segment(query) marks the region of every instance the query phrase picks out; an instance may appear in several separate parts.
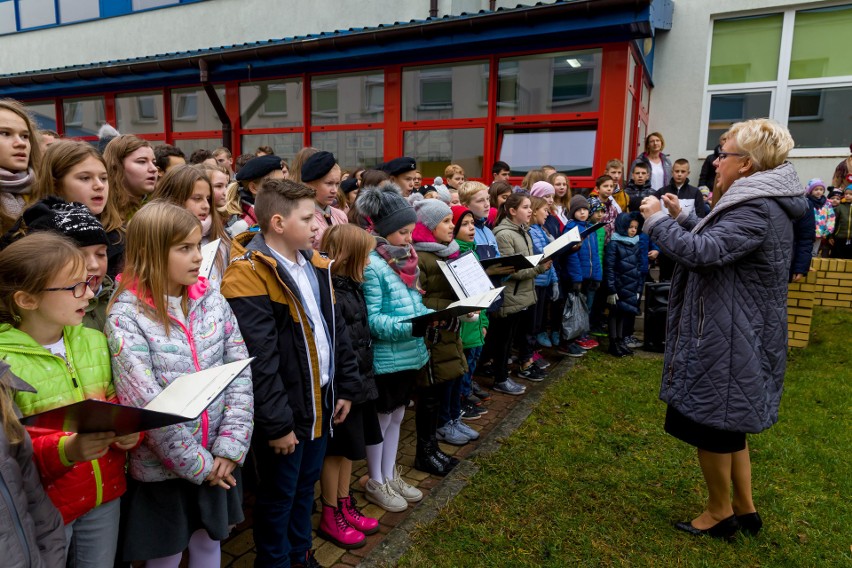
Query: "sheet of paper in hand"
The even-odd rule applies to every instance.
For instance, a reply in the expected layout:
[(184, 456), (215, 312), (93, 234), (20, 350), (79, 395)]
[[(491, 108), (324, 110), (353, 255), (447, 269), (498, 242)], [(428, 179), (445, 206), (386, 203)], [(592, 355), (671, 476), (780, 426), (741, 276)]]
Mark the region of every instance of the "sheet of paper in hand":
[(129, 406), (98, 400), (86, 400), (26, 417), (21, 422), (27, 426), (78, 433), (111, 432), (122, 435), (158, 428), (196, 419), (254, 359), (250, 358), (179, 377), (165, 388), (143, 408)]
[(473, 312), (477, 312), (487, 308), (496, 301), (504, 289), (504, 287), (499, 287), (481, 294), (461, 299), (440, 310), (412, 318), (405, 321), (415, 324), (446, 320), (455, 317)]
[(209, 279), (218, 252), (221, 239), (216, 239), (201, 247), (201, 251), (203, 259), (199, 271), (199, 275), (207, 279)]
[(480, 263), (471, 251), (449, 261), (436, 261), (439, 267), (455, 292), (459, 299), (481, 294), (494, 288), (493, 284)]

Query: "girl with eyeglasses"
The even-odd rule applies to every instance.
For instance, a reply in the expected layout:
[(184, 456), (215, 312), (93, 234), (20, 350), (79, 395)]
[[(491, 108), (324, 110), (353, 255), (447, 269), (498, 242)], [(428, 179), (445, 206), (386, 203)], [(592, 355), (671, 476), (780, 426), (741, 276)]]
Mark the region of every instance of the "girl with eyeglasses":
[[(37, 392), (16, 391), (14, 398), (23, 415), (29, 416), (86, 399), (116, 400), (105, 335), (81, 325), (92, 293), (84, 254), (73, 241), (50, 230), (31, 234), (11, 244), (0, 253), (0, 359), (5, 359), (13, 372), (35, 388)], [(127, 450), (137, 445), (141, 435), (116, 436), (113, 432), (83, 434), (32, 428), (34, 460), (50, 499), (62, 514), (68, 546), (73, 543), (70, 565), (78, 565), (77, 559), (85, 559), (88, 566), (111, 567), (114, 561), (119, 525), (119, 498), (126, 490), (124, 473)]]

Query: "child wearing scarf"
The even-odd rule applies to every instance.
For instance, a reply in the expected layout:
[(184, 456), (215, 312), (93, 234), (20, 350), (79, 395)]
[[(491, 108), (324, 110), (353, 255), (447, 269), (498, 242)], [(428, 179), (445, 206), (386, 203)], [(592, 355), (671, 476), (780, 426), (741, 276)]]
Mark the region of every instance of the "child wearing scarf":
[[(416, 426), (418, 439), (431, 437), (436, 431), (438, 440), (454, 445), (463, 445), (479, 437), (479, 433), (461, 422), (460, 388), (462, 376), (469, 371), (456, 321), (446, 329), (439, 330), (429, 345), (431, 375), (429, 383), (418, 385), (419, 390)], [(438, 199), (427, 199), (415, 203), (417, 219), (413, 234), (414, 247), (417, 251), (425, 306), (440, 311), (458, 299), (453, 289), (438, 265), (438, 261), (450, 261), (460, 256), (460, 246), (454, 239), (454, 224), (450, 206)], [(444, 468), (435, 466), (429, 456), (417, 452), (415, 468), (442, 476)]]
[(619, 214), (616, 218), (614, 230), (605, 252), (605, 280), (609, 294), (606, 300), (610, 307), (609, 326), (609, 354), (618, 357), (633, 355), (633, 351), (625, 343), (624, 328), (632, 329), (633, 320), (640, 310), (640, 299), (644, 281), (642, 273), (642, 248), (639, 243), (640, 218), (637, 212)]
[(37, 130), (33, 121), (22, 104), (12, 99), (1, 99), (0, 104), (0, 129), (6, 133), (0, 146), (0, 235), (9, 230), (25, 209), (35, 178), (34, 170), (40, 161), (41, 153), (38, 143)]

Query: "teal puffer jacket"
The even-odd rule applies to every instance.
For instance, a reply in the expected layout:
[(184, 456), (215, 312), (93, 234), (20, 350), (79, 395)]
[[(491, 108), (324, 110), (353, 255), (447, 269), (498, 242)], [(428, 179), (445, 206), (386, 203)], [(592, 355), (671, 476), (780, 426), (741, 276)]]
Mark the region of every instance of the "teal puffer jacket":
[(370, 255), (370, 263), (365, 270), (363, 289), (367, 307), (369, 328), (373, 339), (373, 364), (375, 374), (386, 374), (409, 370), (421, 369), (429, 359), (429, 354), (422, 337), (412, 337), (412, 324), (404, 321), (410, 318), (425, 314), (432, 311), (423, 305), (422, 295), (419, 291), (407, 287), (386, 261), (374, 251)]

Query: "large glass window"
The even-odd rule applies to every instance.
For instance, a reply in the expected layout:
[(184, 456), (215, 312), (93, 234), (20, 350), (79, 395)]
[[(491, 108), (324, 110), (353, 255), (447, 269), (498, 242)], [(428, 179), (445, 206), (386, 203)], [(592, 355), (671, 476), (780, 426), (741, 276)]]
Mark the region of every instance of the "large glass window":
[(598, 111), (602, 54), (600, 49), (501, 59), (499, 63), (498, 95), (497, 104), (499, 116), (538, 114), (550, 114), (564, 112), (589, 112)]
[(369, 123), (384, 121), (384, 71), (373, 71), (372, 72), (341, 75), (330, 75), (315, 76), (311, 78), (311, 123), (315, 125)]
[(346, 130), (344, 131), (336, 131), (314, 132), (311, 136), (311, 145), (321, 150), (329, 151), (334, 154), (342, 168), (346, 169), (374, 167), (383, 161), (383, 130)]
[(466, 176), (472, 178), (481, 177), (483, 168), (484, 129), (478, 128), (456, 129), (417, 131), (405, 131), (404, 136), (404, 155), (415, 157), (419, 168), (425, 177), (443, 176), (446, 166), (452, 163), (460, 165), (465, 171)]
[(164, 132), (163, 95), (161, 91), (124, 94), (115, 96), (115, 106), (117, 122), (117, 129), (121, 132), (130, 132), (138, 134), (144, 134)]
[(794, 79), (819, 78), (852, 75), (852, 63), (849, 34), (852, 29), (852, 6), (848, 5), (797, 12), (795, 20), (789, 78)]
[(48, 25), (56, 24), (57, 21), (54, 0), (17, 0), (18, 14), (21, 29), (25, 29)]
[(243, 153), (254, 153), (257, 148), (261, 146), (268, 146), (272, 148), (276, 155), (288, 161), (292, 159), (295, 155), (303, 146), (303, 137), (302, 133), (283, 133), (280, 134), (243, 135), (241, 139), (241, 147)]
[(538, 168), (545, 163), (553, 166), (559, 171), (572, 176), (591, 176), (593, 171), (596, 130), (572, 130), (532, 129), (530, 130), (509, 130), (503, 134), (499, 160), (510, 163), (513, 175), (523, 175), (530, 170)]
[(180, 0), (132, 0), (132, 8), (134, 11), (171, 5), (175, 5), (180, 3)]
[[(200, 88), (190, 88), (188, 89), (174, 89), (171, 94), (172, 116), (172, 129), (176, 132), (186, 132), (216, 130), (220, 130), (222, 126), (217, 114), (204, 89)], [(223, 105), (225, 100), (225, 87), (215, 87), (216, 93)]]
[(59, 0), (59, 18), (61, 23), (67, 23), (79, 21), (99, 18), (100, 14), (100, 0)]
[(831, 148), (844, 147), (849, 141), (849, 137), (852, 132), (852, 112), (850, 112), (850, 101), (852, 101), (852, 86), (832, 88), (793, 90), (791, 94), (788, 121), (788, 126), (798, 148)]
[(66, 136), (72, 137), (97, 136), (98, 129), (105, 123), (105, 106), (103, 97), (91, 97), (89, 98), (67, 99), (63, 101), (64, 128)]
[(26, 104), (27, 109), (36, 122), (38, 129), (58, 131), (56, 120), (56, 108), (54, 102), (50, 101), (51, 102), (31, 103)]
[(188, 160), (192, 153), (196, 150), (201, 149), (205, 149), (212, 152), (215, 149), (222, 146), (222, 137), (217, 138), (189, 139), (176, 139), (173, 144), (182, 150)]
[(447, 65), (438, 65), (422, 67), (408, 67), (403, 70), (402, 83), (402, 121), (408, 121), (487, 117), (487, 90), (489, 70), (488, 63), (478, 61)]
[(273, 81), (241, 84), (239, 91), (240, 97), (241, 125), (242, 129), (265, 128), (282, 128), (302, 126), (303, 107), (302, 80), (294, 79), (285, 81)]
[(710, 106), (710, 116), (705, 150), (713, 150), (718, 143), (719, 137), (729, 129), (734, 123), (749, 119), (765, 117), (770, 116), (771, 109), (772, 95), (770, 91), (761, 91), (757, 92), (722, 94), (712, 95)]
[(772, 81), (777, 79), (779, 54), (782, 33), (783, 13), (723, 20), (714, 22), (710, 64), (709, 84), (721, 84)]

